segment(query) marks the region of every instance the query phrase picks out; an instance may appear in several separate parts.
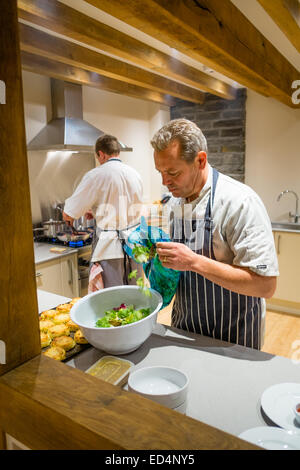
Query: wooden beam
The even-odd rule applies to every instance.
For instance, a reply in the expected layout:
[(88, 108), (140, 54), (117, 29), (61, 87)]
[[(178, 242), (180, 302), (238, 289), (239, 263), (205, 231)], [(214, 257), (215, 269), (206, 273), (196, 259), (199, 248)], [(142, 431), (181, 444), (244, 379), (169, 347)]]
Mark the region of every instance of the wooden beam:
[(174, 106), (176, 102), (174, 98), (169, 95), (163, 94), (156, 91), (150, 90), (117, 80), (102, 76), (96, 73), (85, 70), (58, 62), (53, 61), (44, 57), (31, 54), (27, 52), (21, 52), (22, 64), (22, 68), (25, 70), (55, 78), (101, 89), (107, 91), (158, 103), (167, 106)]
[(0, 214), (2, 225), (0, 232), (1, 252), (0, 310), (0, 375), (40, 353), (40, 339), (35, 276), (32, 223), (25, 131), (19, 42), (16, 0), (7, 1), (0, 0), (0, 80), (2, 84), (0, 104), (0, 140), (1, 144), (0, 155)]
[(185, 449), (194, 450), (208, 449), (256, 450), (259, 448), (229, 434), (181, 414), (154, 402), (88, 375), (81, 371), (44, 356), (40, 356), (17, 368), (0, 378), (0, 401), (7, 404), (0, 407), (0, 424), (7, 432), (30, 448), (41, 450), (45, 449), (54, 450), (67, 449), (78, 450), (123, 449), (128, 450)]
[(258, 1), (282, 31), (297, 50), (300, 53), (300, 5), (298, 0), (258, 0)]
[(264, 95), (270, 96), (291, 107), (295, 106), (292, 101), (292, 83), (299, 78), (299, 73), (248, 20), (234, 5), (230, 0), (146, 0), (142, 2), (134, 0), (87, 0), (87, 2), (154, 37), (236, 81), (242, 85)]
[(103, 76), (111, 78), (152, 90), (188, 101), (196, 103), (203, 103), (204, 99), (204, 93), (198, 90), (160, 76), (129, 64), (99, 53), (87, 48), (35, 29), (20, 23), (21, 50), (86, 70), (97, 73)]
[(150, 70), (198, 89), (202, 91), (209, 92), (226, 99), (235, 99), (235, 89), (226, 83), (185, 64), (177, 59), (159, 51), (136, 39), (114, 29), (55, 0), (18, 0), (19, 18), (48, 29), (54, 32), (101, 50), (108, 53), (129, 61), (138, 66), (144, 67)]

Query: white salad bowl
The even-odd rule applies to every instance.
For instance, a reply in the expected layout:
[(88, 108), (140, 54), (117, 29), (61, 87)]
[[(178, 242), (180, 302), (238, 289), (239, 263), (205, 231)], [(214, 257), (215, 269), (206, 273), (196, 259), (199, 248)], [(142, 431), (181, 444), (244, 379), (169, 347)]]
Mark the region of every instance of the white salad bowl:
[[(157, 321), (157, 315), (162, 306), (163, 302), (161, 295), (153, 289), (150, 289), (151, 296), (147, 296), (139, 286), (129, 286), (125, 285), (108, 288), (95, 292), (84, 297), (74, 304), (70, 312), (71, 319), (79, 326), (83, 334), (89, 343), (96, 348), (114, 355), (131, 353), (143, 344), (151, 334)], [(97, 320), (104, 316), (105, 311), (121, 306), (121, 304), (132, 305), (138, 310), (142, 308), (150, 308), (150, 314), (146, 317), (136, 322), (127, 325), (105, 328), (96, 327)]]
[(149, 366), (151, 367), (140, 368), (130, 374), (128, 381), (128, 390), (134, 392), (165, 406), (184, 413), (186, 408), (187, 395), (189, 382), (187, 375), (179, 369), (165, 366)]

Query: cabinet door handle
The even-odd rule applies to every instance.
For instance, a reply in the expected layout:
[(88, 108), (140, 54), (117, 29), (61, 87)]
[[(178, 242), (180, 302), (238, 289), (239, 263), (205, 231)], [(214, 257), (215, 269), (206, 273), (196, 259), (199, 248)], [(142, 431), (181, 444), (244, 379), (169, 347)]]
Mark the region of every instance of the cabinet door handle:
[(280, 255), (280, 247), (281, 235), (278, 235), (277, 250), (277, 254)]
[(42, 277), (42, 273), (40, 272), (36, 272), (35, 277), (37, 278), (38, 277)]
[(73, 273), (72, 264), (71, 260), (68, 260), (69, 274), (69, 282), (68, 280), (69, 285), (73, 285)]

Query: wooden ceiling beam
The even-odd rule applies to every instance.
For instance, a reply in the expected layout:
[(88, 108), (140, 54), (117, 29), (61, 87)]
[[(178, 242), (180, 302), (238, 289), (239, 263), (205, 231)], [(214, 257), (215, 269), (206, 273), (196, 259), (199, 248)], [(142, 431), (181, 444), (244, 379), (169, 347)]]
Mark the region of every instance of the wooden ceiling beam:
[(38, 26), (46, 28), (53, 32), (96, 48), (104, 52), (115, 55), (136, 65), (150, 70), (205, 92), (209, 92), (225, 99), (234, 99), (236, 94), (235, 88), (224, 82), (185, 64), (179, 60), (125, 34), (55, 0), (18, 0), (18, 12), (19, 18)]
[(203, 103), (204, 99), (204, 93), (194, 88), (188, 87), (179, 83), (145, 70), (94, 51), (90, 49), (52, 35), (23, 24), (19, 24), (21, 46), (21, 50), (86, 70), (97, 73), (103, 76), (152, 90), (178, 98), (195, 103)]
[(298, 0), (257, 0), (260, 4), (277, 25), (297, 50), (300, 53), (300, 5)]
[(230, 0), (142, 0), (125, 0), (85, 0), (90, 4), (106, 12), (153, 37), (165, 43), (236, 81), (242, 85), (264, 95), (272, 97), (291, 107), (295, 106), (292, 101), (292, 83), (299, 78), (299, 73), (251, 23)]
[(169, 106), (173, 106), (176, 104), (176, 100), (169, 95), (150, 90), (117, 80), (102, 76), (96, 73), (85, 70), (78, 67), (71, 66), (63, 63), (54, 61), (44, 57), (36, 55), (24, 51), (21, 53), (22, 67), (25, 70), (58, 79), (89, 86), (111, 92), (145, 100)]

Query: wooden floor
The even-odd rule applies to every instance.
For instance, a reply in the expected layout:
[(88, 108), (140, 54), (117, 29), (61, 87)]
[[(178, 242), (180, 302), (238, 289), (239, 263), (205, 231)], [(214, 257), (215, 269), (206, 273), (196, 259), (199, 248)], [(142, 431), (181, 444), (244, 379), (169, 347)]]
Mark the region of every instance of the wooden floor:
[[(292, 315), (284, 313), (280, 313), (271, 311), (267, 311), (266, 316), (266, 324), (264, 345), (262, 351), (272, 354), (300, 361), (300, 316)], [(158, 321), (166, 325), (170, 325), (171, 311), (172, 306), (170, 305), (161, 311), (158, 316)]]

